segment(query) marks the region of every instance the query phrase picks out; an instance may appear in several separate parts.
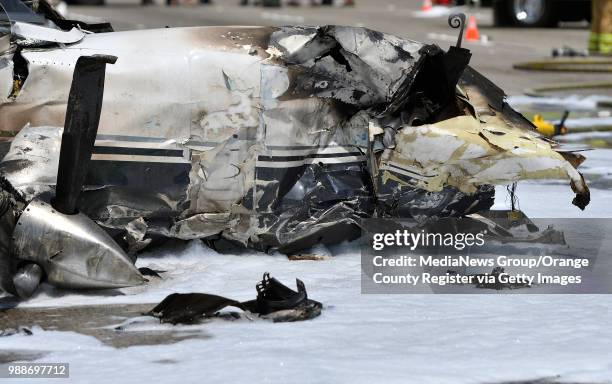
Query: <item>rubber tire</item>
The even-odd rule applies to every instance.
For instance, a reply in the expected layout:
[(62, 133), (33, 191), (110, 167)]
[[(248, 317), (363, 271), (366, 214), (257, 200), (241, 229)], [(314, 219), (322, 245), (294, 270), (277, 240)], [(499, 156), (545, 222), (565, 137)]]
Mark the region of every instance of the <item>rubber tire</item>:
[(493, 5), (494, 19), (495, 26), (508, 26), (534, 28), (541, 27), (556, 27), (559, 21), (559, 18), (553, 6), (554, 0), (544, 0), (544, 11), (541, 17), (536, 21), (528, 23), (517, 19), (513, 7), (513, 0), (495, 0)]

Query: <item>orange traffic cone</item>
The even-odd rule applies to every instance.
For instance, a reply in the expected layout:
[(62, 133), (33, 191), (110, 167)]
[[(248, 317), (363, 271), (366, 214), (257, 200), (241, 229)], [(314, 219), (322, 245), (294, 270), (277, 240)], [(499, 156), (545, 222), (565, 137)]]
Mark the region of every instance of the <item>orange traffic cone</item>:
[(432, 0), (424, 0), (421, 7), (421, 11), (426, 12), (432, 10), (433, 5), (432, 4)]
[(479, 34), (475, 17), (471, 15), (468, 20), (467, 29), (466, 27), (465, 36), (465, 40), (468, 41), (479, 41)]

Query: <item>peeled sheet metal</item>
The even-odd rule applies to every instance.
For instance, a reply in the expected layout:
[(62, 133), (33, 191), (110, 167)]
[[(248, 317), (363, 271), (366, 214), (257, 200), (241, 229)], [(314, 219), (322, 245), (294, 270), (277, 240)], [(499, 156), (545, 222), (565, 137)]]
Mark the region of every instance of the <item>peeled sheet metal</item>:
[[(0, 103), (0, 130), (20, 131), (0, 167), (7, 179), (29, 199), (52, 190), (59, 145), (73, 65), (80, 55), (103, 54), (117, 56), (119, 61), (107, 70), (103, 111), (90, 169), (78, 209), (106, 228), (127, 232), (135, 248), (145, 240), (143, 233), (184, 239), (205, 238), (212, 242), (220, 237), (263, 250), (274, 248), (290, 253), (318, 242), (337, 242), (359, 235), (359, 221), (370, 216), (413, 217), (424, 220), (464, 215), (491, 208), (495, 184), (509, 184), (524, 179), (567, 178), (577, 195), (576, 204), (582, 208), (588, 203), (588, 189), (576, 168), (584, 158), (572, 152), (557, 152), (554, 144), (536, 135), (531, 124), (506, 104), (504, 92), (471, 68), (457, 72), (457, 62), (467, 62), (469, 51), (458, 48), (447, 53), (433, 46), (362, 28), (325, 26), (321, 27), (207, 27), (89, 34), (68, 48), (22, 49), (21, 54), (28, 67), (28, 76), (17, 95)], [(137, 237), (130, 233), (139, 222)]]
[[(461, 116), (433, 124), (423, 125), (413, 129), (400, 131), (396, 137), (397, 146), (388, 159), (382, 162), (381, 170), (408, 177), (414, 186), (431, 191), (441, 191), (445, 185), (456, 187), (459, 191), (469, 194), (477, 192), (478, 185), (491, 184), (506, 184), (523, 179), (569, 179), (573, 185), (577, 186), (579, 193), (586, 193), (582, 177), (572, 165), (546, 141), (539, 139), (536, 135), (507, 128), (503, 126), (481, 123), (469, 116)], [(395, 177), (388, 174), (382, 177)]]
[(53, 43), (70, 44), (75, 43), (83, 39), (86, 34), (75, 27), (68, 31), (32, 24), (20, 22), (14, 22), (12, 28), (12, 32), (15, 37), (22, 40), (21, 43), (25, 45), (31, 45), (45, 43)]

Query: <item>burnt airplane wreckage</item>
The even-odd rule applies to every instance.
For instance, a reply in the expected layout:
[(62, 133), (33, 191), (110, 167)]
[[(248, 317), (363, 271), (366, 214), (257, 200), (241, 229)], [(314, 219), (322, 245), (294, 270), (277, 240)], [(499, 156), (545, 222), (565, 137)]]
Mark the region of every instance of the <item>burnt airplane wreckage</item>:
[(130, 256), (149, 245), (152, 238), (203, 239), (212, 244), (221, 238), (254, 249), (294, 253), (319, 242), (334, 243), (359, 236), (361, 220), (372, 217), (410, 217), (422, 222), (485, 212), (493, 205), (494, 185), (511, 184), (524, 179), (567, 179), (576, 195), (573, 203), (582, 209), (589, 203), (589, 190), (577, 167), (585, 158), (540, 136), (529, 121), (507, 106), (503, 91), (468, 65), (471, 53), (458, 44), (445, 52), (436, 45), (417, 42), (362, 28), (335, 26), (307, 27), (209, 27), (113, 32), (110, 26), (64, 20), (42, 1), (27, 11), (44, 21), (36, 25), (5, 15), (2, 58), (0, 66), (0, 129), (17, 133), (0, 165), (2, 181), (1, 281), (6, 292), (30, 296), (43, 278), (52, 285), (69, 288), (116, 288), (144, 283)]

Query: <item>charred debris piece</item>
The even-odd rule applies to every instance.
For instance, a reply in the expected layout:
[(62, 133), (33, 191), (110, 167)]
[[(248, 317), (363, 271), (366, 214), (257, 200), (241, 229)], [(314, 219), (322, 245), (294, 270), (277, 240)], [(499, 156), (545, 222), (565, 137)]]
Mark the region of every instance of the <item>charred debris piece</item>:
[(175, 293), (168, 296), (154, 308), (146, 314), (157, 318), (163, 323), (170, 323), (174, 324), (183, 323), (187, 324), (194, 323), (205, 318), (219, 317), (219, 311), (227, 307), (234, 307), (253, 314), (257, 314), (261, 318), (277, 322), (289, 322), (313, 319), (321, 314), (322, 304), (308, 298), (304, 283), (296, 278), (297, 292), (286, 286), (274, 278), (270, 277), (269, 273), (265, 273), (261, 282), (256, 285), (257, 298), (253, 300), (242, 302), (220, 296), (203, 293), (189, 293), (183, 294)]

